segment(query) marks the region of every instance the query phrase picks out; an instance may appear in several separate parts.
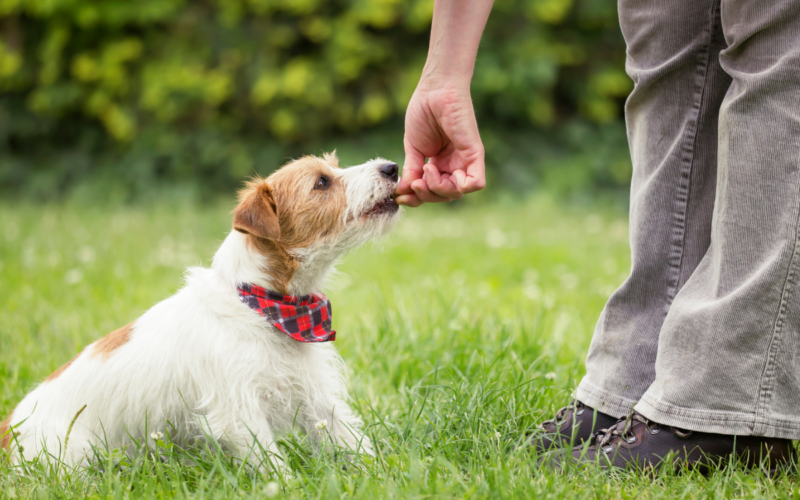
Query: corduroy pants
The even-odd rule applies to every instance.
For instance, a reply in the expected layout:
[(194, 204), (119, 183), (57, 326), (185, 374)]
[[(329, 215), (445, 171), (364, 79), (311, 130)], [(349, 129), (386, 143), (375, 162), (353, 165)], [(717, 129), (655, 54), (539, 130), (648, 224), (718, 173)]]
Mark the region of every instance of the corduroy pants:
[(607, 414), (622, 418), (633, 408), (655, 422), (701, 432), (800, 439), (800, 55), (800, 0), (619, 0), (619, 16), (627, 48), (626, 70), (636, 84), (625, 108), (633, 171), (630, 214), (631, 275), (610, 298), (599, 319), (586, 362), (587, 374), (578, 387), (577, 399)]

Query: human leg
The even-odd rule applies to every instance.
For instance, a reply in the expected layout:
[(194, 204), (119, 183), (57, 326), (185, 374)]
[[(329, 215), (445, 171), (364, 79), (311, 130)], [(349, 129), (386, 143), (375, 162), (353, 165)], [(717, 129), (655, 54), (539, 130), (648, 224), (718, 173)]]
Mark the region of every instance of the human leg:
[(720, 25), (718, 1), (686, 2), (682, 0), (637, 2), (621, 0), (619, 6), (621, 27), (628, 46), (626, 69), (636, 85), (626, 104), (626, 118), (633, 165), (630, 236), (632, 256), (632, 270), (629, 278), (611, 297), (597, 325), (587, 360), (587, 374), (578, 388), (577, 401), (559, 411), (555, 418), (544, 423), (533, 443), (541, 450), (584, 441), (596, 430), (609, 427), (621, 416), (626, 416), (653, 380), (659, 330), (673, 297), (686, 281), (708, 247), (716, 174), (717, 111), (731, 79), (719, 67), (717, 54), (725, 47)]
[(709, 250), (671, 305), (660, 333), (654, 380), (635, 408), (645, 416), (660, 423), (711, 433), (761, 436), (800, 439), (800, 388), (800, 246), (798, 242), (800, 214), (800, 3), (794, 2), (769, 3), (722, 0), (721, 20), (728, 47), (720, 54), (721, 67), (734, 79), (721, 106), (719, 122), (719, 172)]
[(791, 470), (796, 456), (791, 440), (800, 438), (800, 303), (797, 286), (800, 270), (800, 97), (800, 3), (765, 4), (752, 1), (721, 0), (721, 22), (728, 47), (719, 55), (722, 67), (733, 79), (720, 109), (718, 178), (709, 249), (673, 301), (659, 334), (655, 378), (630, 417), (592, 438), (585, 449), (564, 450), (547, 456), (550, 466), (570, 461), (595, 461), (607, 466), (661, 467), (668, 455), (686, 464), (709, 465), (739, 454), (748, 465), (763, 465), (767, 471)]
[(626, 104), (626, 121), (633, 164), (630, 217), (631, 275), (610, 298), (598, 322), (586, 362), (587, 373), (578, 388), (577, 396), (580, 401), (616, 417), (627, 415), (654, 380), (659, 334), (664, 319), (674, 299), (705, 254), (709, 244), (715, 192), (717, 155), (717, 118), (720, 105), (731, 80), (720, 68), (718, 54), (725, 46), (721, 25), (719, 0), (688, 2), (684, 0), (619, 0), (620, 23), (627, 45), (626, 69), (636, 85)]

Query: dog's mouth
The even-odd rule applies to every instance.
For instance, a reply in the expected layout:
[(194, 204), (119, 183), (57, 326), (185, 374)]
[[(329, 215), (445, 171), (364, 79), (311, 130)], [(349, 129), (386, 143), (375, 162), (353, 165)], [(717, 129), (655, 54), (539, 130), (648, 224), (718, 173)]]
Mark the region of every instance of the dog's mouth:
[(389, 196), (372, 207), (366, 214), (368, 216), (376, 216), (386, 214), (393, 214), (399, 210), (399, 205), (395, 201), (391, 193)]

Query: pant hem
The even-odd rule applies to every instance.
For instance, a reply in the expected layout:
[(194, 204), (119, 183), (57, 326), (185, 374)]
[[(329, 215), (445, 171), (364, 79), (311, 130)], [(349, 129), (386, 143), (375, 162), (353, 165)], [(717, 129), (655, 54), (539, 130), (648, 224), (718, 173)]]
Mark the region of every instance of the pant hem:
[[(749, 436), (755, 435), (754, 431), (756, 420), (756, 414), (735, 412), (692, 409), (679, 407), (663, 401), (657, 401), (645, 394), (636, 405), (634, 409), (647, 418), (662, 425), (667, 425), (698, 432), (730, 435)], [(760, 424), (758, 436), (796, 440), (800, 439), (800, 420), (770, 416), (768, 425)]]
[(580, 383), (576, 392), (576, 399), (600, 412), (611, 416), (615, 418), (621, 418), (627, 416), (638, 401), (617, 395), (593, 385), (584, 378)]

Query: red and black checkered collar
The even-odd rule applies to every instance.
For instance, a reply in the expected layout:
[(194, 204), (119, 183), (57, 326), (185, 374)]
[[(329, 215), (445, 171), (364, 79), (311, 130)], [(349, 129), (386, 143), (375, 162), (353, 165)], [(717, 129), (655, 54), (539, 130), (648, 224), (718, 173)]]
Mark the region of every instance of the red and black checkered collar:
[(302, 342), (317, 342), (334, 341), (336, 332), (331, 328), (332, 312), (330, 301), (323, 294), (316, 294), (300, 297), (285, 295), (270, 291), (258, 286), (250, 284), (243, 284), (237, 287), (240, 300), (256, 311), (275, 327), (295, 340)]

